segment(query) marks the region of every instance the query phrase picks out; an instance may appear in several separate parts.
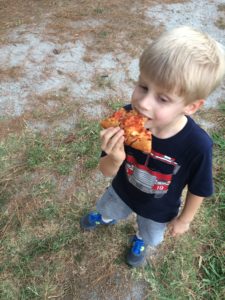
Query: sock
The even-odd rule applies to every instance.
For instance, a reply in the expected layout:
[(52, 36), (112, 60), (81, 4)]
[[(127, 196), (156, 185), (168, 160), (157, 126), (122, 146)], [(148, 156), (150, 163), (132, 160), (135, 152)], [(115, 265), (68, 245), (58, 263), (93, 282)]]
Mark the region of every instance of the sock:
[(112, 221), (113, 221), (113, 219), (103, 218), (102, 216), (102, 220), (104, 223), (108, 223)]

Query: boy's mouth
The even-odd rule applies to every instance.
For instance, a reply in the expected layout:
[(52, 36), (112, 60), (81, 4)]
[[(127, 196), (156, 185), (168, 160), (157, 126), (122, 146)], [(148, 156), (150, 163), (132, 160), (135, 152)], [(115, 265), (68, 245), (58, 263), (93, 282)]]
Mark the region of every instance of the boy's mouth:
[(152, 121), (152, 118), (146, 115), (141, 112), (135, 107), (132, 108), (137, 112), (137, 113), (146, 118), (147, 118), (147, 122), (150, 121)]
[(145, 115), (143, 115), (146, 119), (147, 117), (147, 122), (150, 121), (154, 120), (152, 118)]
[(153, 120), (152, 118), (140, 113), (141, 115), (147, 119), (146, 121), (146, 125), (147, 124)]

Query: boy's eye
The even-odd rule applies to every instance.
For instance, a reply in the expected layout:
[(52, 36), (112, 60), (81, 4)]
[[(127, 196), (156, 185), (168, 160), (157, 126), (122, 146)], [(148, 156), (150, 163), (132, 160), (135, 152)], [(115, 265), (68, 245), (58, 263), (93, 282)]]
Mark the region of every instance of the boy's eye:
[(143, 85), (139, 85), (140, 88), (145, 91), (148, 91), (148, 87)]
[(168, 102), (168, 99), (164, 97), (160, 96), (159, 95), (159, 100), (164, 103)]

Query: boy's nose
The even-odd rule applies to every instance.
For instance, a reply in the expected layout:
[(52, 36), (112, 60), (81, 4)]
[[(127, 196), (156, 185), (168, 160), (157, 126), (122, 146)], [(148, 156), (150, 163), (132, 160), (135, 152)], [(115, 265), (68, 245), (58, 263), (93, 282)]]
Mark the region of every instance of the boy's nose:
[(152, 93), (150, 93), (146, 94), (142, 99), (140, 99), (139, 103), (139, 107), (145, 111), (146, 109), (146, 111), (151, 110), (153, 104), (154, 96), (153, 97)]

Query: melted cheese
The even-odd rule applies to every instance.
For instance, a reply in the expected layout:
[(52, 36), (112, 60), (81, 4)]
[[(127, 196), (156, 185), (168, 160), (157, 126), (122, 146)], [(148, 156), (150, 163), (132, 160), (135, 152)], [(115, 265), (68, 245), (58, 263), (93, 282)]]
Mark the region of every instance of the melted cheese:
[(130, 134), (133, 136), (135, 136), (139, 134), (139, 132), (137, 131), (132, 131)]

